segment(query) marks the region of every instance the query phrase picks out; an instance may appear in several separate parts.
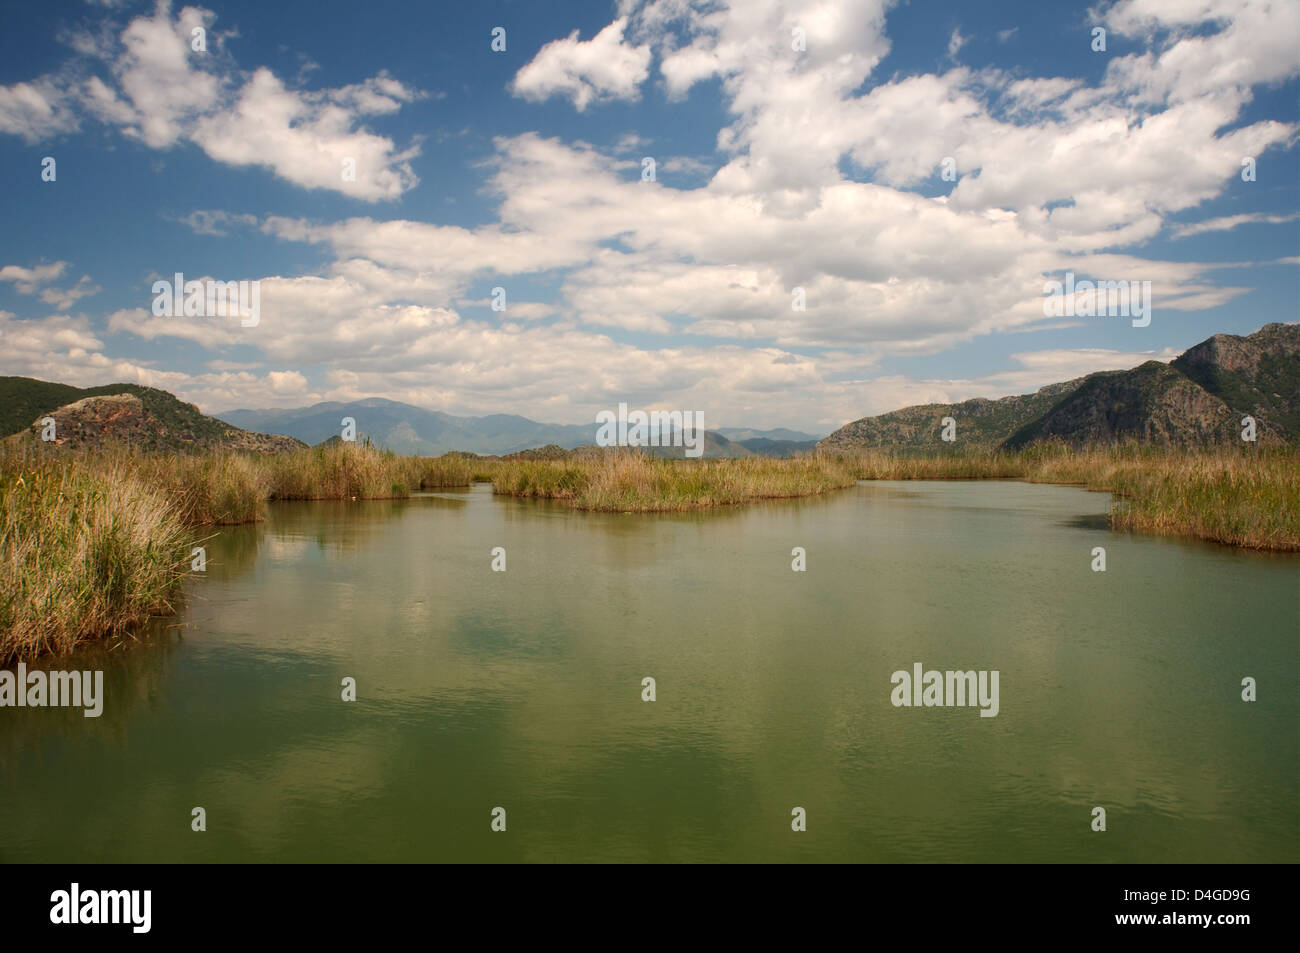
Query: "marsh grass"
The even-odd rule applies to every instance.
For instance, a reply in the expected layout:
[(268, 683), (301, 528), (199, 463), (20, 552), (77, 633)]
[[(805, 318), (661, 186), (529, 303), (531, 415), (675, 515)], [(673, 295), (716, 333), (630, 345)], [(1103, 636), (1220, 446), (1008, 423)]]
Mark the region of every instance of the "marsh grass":
[(1075, 449), (1056, 443), (1043, 443), (1015, 453), (974, 451), (923, 457), (878, 455), (835, 455), (864, 479), (1017, 479), (1033, 482), (1077, 485), (1117, 496), (1111, 515), (1112, 528), (1170, 535), (1182, 535), (1247, 548), (1275, 551), (1300, 551), (1300, 449), (1249, 445), (1231, 449), (1185, 451), (1137, 445)]
[(708, 460), (671, 460), (627, 452), (571, 457), (564, 460), (499, 461), (490, 472), (494, 493), (559, 500), (581, 509), (636, 512), (676, 510), (818, 494), (850, 485), (856, 480), (964, 480), (1009, 479), (1080, 486), (1116, 495), (1110, 522), (1115, 529), (1188, 536), (1248, 548), (1277, 551), (1300, 551), (1300, 450), (1248, 445), (1238, 449), (1191, 452), (1132, 445), (1079, 450), (1050, 442), (1013, 453), (987, 450), (957, 450), (928, 456), (880, 453), (822, 453), (787, 459), (755, 458)]
[(180, 509), (164, 488), (148, 483), (130, 464), (117, 459), (95, 467), (74, 465), (71, 461), (5, 453), (0, 462), (0, 663), (31, 659), (46, 653), (65, 653), (82, 641), (122, 633), (152, 615), (170, 613), (189, 559), (193, 534), (182, 522)]
[(135, 454), (122, 449), (76, 455), (24, 447), (0, 452), (0, 664), (68, 650), (85, 640), (124, 632), (150, 615), (170, 612), (197, 536), (193, 527), (250, 522), (263, 517), (266, 500), (399, 499), (415, 491), (490, 480), (496, 494), (559, 500), (578, 509), (624, 512), (672, 511), (823, 494), (864, 480), (1001, 479), (1077, 485), (1115, 495), (1110, 521), (1114, 529), (1187, 536), (1253, 549), (1300, 552), (1300, 450), (1259, 447), (1197, 452), (1121, 447), (1080, 450), (1048, 444), (1013, 453), (956, 450), (931, 456), (825, 453), (786, 459), (761, 458), (694, 460), (652, 458), (634, 451), (573, 455), (561, 460), (501, 460), (450, 454), (437, 458), (404, 457), (364, 444), (336, 443), (299, 452), (269, 457), (224, 453), (188, 456)]
[(1144, 450), (1111, 452), (1087, 451), (1074, 457), (1041, 462), (1027, 477), (1035, 482), (1080, 483), (1091, 489), (1110, 491), (1118, 498), (1111, 515), (1112, 528), (1168, 535), (1183, 535), (1241, 547), (1274, 551), (1300, 551), (1300, 451), (1262, 447), (1215, 453), (1175, 454)]
[(631, 512), (667, 511), (743, 503), (748, 501), (813, 495), (852, 485), (857, 479), (851, 468), (829, 458), (813, 456), (786, 459), (758, 458), (711, 460), (679, 460), (649, 457), (635, 452), (619, 452), (562, 460), (510, 461), (498, 463), (490, 478), (497, 494), (564, 500), (579, 509)]
[(421, 489), (431, 489), (469, 486), (481, 477), (484, 467), (475, 465), (473, 460), (450, 454), (434, 458), (410, 458), (414, 464), (415, 486)]
[(265, 503), (271, 493), (271, 474), (264, 461), (244, 454), (221, 452), (209, 454), (188, 456), (147, 455), (132, 460), (137, 472), (152, 485), (161, 487), (175, 503), (183, 523), (193, 526), (242, 524), (256, 521), (264, 517)]
[(81, 455), (23, 444), (0, 450), (0, 664), (66, 651), (84, 641), (123, 633), (153, 615), (170, 613), (198, 537), (194, 527), (253, 522), (263, 517), (267, 499), (388, 499), (408, 496), (414, 488), (469, 484), (469, 465), (403, 457), (365, 445), (339, 444), (269, 458), (229, 452), (188, 455), (141, 454), (120, 446)]
[(413, 485), (418, 488), (418, 461), (376, 448), (369, 444), (338, 441), (303, 451), (261, 458), (258, 462), (269, 475), (269, 498), (277, 500), (392, 499), (408, 497)]

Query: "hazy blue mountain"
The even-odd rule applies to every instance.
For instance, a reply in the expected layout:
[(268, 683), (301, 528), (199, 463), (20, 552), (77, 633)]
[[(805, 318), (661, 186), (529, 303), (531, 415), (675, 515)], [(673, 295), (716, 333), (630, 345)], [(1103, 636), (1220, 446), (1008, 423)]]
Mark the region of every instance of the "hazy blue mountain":
[[(226, 411), (215, 416), (237, 427), (290, 436), (314, 445), (340, 434), (342, 418), (354, 417), (360, 435), (400, 453), (435, 455), (454, 450), (501, 455), (553, 445), (567, 450), (596, 443), (597, 423), (568, 425), (541, 423), (519, 415), (456, 416), (381, 398), (369, 398), (350, 402), (325, 402), (302, 408)], [(814, 449), (815, 436), (788, 429), (760, 430), (741, 428), (720, 428), (706, 432), (705, 456), (786, 456)], [(670, 456), (682, 453), (679, 448), (666, 448), (659, 453)]]
[(380, 398), (368, 398), (356, 401), (321, 403), (297, 409), (233, 410), (216, 416), (236, 426), (292, 436), (314, 445), (340, 433), (342, 418), (351, 416), (356, 422), (358, 434), (400, 453), (435, 455), (454, 449), (487, 454), (503, 454), (551, 444), (569, 448), (594, 442), (598, 425), (561, 425), (540, 423), (518, 415), (499, 414), (480, 417), (461, 417)]
[(778, 428), (767, 430), (762, 430), (745, 428), (723, 427), (713, 431), (735, 442), (744, 442), (752, 440), (764, 440), (776, 442), (803, 443), (816, 443), (821, 437), (817, 435), (785, 428)]
[(817, 443), (816, 439), (804, 440), (781, 440), (758, 437), (734, 441), (756, 455), (774, 457), (787, 457), (815, 451)]

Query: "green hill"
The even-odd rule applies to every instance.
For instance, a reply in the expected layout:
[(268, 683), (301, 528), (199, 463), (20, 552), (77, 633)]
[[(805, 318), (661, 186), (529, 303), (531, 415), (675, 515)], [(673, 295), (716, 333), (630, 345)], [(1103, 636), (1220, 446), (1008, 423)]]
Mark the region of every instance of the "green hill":
[(185, 451), (211, 449), (235, 449), (269, 453), (299, 448), (305, 445), (293, 438), (249, 432), (203, 414), (195, 405), (185, 403), (165, 390), (124, 383), (85, 388), (21, 377), (0, 377), (0, 437), (16, 439), (18, 434), (39, 435), (38, 419), (51, 415), (56, 421), (57, 444), (72, 447), (96, 447), (108, 441), (120, 441), (145, 450)]

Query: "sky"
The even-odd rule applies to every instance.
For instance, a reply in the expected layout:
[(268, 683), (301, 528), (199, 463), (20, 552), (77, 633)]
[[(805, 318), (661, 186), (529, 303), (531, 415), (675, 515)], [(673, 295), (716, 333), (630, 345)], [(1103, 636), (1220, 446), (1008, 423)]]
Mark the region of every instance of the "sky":
[[(1121, 0), (1096, 4), (914, 0), (619, 0), (615, 2), (238, 2), (200, 6), (99, 1), (9, 5), (0, 39), (0, 372), (88, 386), (123, 381), (165, 388), (209, 413), (380, 396), (454, 414), (516, 413), (544, 422), (583, 423), (616, 406), (702, 412), (708, 426), (789, 427), (816, 433), (909, 404), (1028, 393), (1047, 383), (1172, 357), (1216, 332), (1244, 334), (1300, 313), (1300, 0)], [(261, 315), (251, 327), (237, 315), (156, 316), (153, 283), (180, 273), (188, 280), (257, 281)], [(1047, 313), (1044, 286), (1069, 274), (1092, 280), (1150, 282), (1150, 319)]]

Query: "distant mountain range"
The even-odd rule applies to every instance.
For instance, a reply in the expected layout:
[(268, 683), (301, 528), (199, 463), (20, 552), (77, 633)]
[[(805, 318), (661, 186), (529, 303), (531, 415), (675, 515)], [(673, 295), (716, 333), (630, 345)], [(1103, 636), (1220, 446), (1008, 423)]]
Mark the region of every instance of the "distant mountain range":
[[(39, 438), (41, 417), (54, 416), (59, 446), (92, 447), (114, 439), (148, 450), (242, 449), (263, 452), (276, 452), (322, 443), (339, 436), (343, 417), (354, 418), (359, 436), (403, 454), (436, 455), (453, 450), (482, 454), (501, 455), (553, 445), (566, 450), (595, 443), (598, 425), (546, 425), (518, 415), (459, 417), (380, 398), (318, 404), (304, 408), (284, 410), (236, 410), (214, 417), (162, 390), (124, 382), (86, 388), (22, 377), (0, 377), (0, 438), (22, 433)], [(817, 436), (787, 429), (762, 430), (723, 428), (705, 433), (704, 454), (709, 457), (784, 456), (813, 450)], [(682, 448), (656, 449), (660, 456), (681, 456)]]
[[(955, 419), (959, 446), (1016, 449), (1048, 439), (1077, 446), (1127, 441), (1178, 447), (1223, 445), (1239, 442), (1242, 416), (1255, 417), (1259, 442), (1300, 445), (1300, 324), (1271, 324), (1248, 336), (1216, 335), (1188, 350), (1168, 365), (1152, 360), (1130, 370), (1101, 372), (1045, 387), (1030, 395), (915, 406), (854, 421), (821, 440), (800, 431), (723, 428), (705, 433), (705, 457), (790, 456), (815, 449), (850, 450), (873, 448), (930, 452), (954, 445), (940, 441), (943, 417)], [(460, 417), (379, 398), (319, 404), (291, 410), (235, 410), (214, 418), (163, 390), (122, 383), (84, 388), (20, 377), (0, 377), (0, 436), (12, 440), (39, 439), (41, 418), (54, 416), (59, 445), (89, 448), (120, 439), (142, 449), (173, 451), (222, 448), (274, 453), (338, 438), (343, 417), (355, 418), (358, 435), (400, 453), (437, 455), (451, 450), (497, 455), (527, 452), (547, 456), (595, 444), (598, 424), (548, 425), (517, 415)], [(658, 448), (657, 456), (682, 456), (683, 448)]]
[[(502, 455), (553, 445), (567, 449), (596, 443), (597, 423), (568, 425), (540, 423), (519, 415), (456, 416), (381, 398), (369, 398), (348, 402), (326, 402), (298, 409), (234, 410), (219, 414), (222, 420), (244, 429), (291, 436), (314, 445), (339, 434), (343, 417), (355, 419), (359, 435), (367, 436), (374, 442), (404, 454), (437, 455), (454, 450), (483, 454)], [(817, 436), (787, 429), (759, 430), (736, 428), (723, 428), (706, 432), (705, 456), (784, 456), (813, 449)]]
[(1032, 394), (992, 400), (978, 398), (959, 403), (919, 405), (851, 422), (817, 443), (820, 449), (849, 450), (872, 448), (933, 451), (950, 445), (941, 441), (942, 419), (951, 416), (956, 423), (957, 445), (1015, 450), (1045, 440), (1059, 440), (1074, 446), (1105, 444), (1127, 441), (1184, 448), (1240, 443), (1243, 416), (1255, 417), (1259, 442), (1300, 444), (1300, 324), (1273, 323), (1248, 336), (1218, 334), (1192, 347), (1168, 365), (1152, 360), (1130, 370), (1099, 372), (1067, 382), (1049, 385)]

